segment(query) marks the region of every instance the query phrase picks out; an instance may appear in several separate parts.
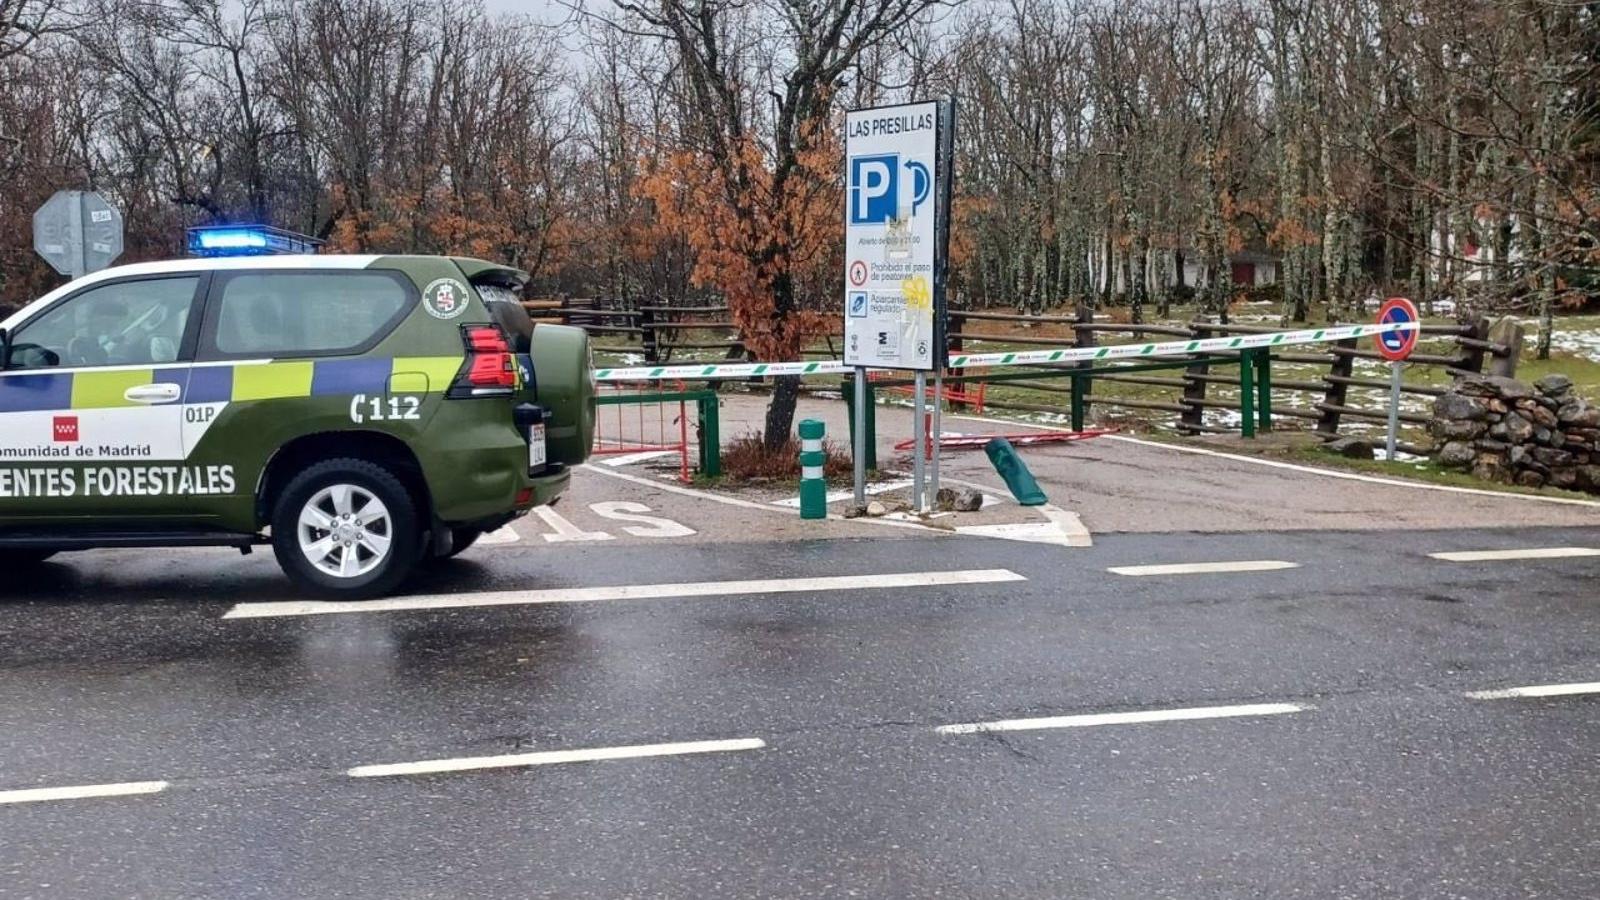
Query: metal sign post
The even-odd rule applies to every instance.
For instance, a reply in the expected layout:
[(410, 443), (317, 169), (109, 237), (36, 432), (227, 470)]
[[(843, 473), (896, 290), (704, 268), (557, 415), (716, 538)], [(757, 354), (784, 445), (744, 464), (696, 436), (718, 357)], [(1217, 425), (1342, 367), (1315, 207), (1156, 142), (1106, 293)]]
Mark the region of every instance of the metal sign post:
[(33, 217), (34, 249), (60, 273), (74, 279), (110, 266), (123, 252), (123, 220), (119, 211), (97, 193), (77, 191), (58, 191), (36, 211)]
[(1398, 361), (1393, 361), (1389, 363), (1391, 370), (1391, 387), (1386, 440), (1386, 459), (1391, 462), (1395, 460), (1397, 449), (1397, 435), (1402, 383), (1402, 369), (1405, 363)]
[(941, 138), (938, 150), (937, 180), (939, 195), (936, 216), (934, 281), (935, 339), (938, 349), (935, 366), (931, 445), (932, 462), (927, 507), (936, 510), (939, 489), (942, 434), (942, 388), (944, 371), (948, 364), (948, 316), (949, 246), (954, 174), (954, 149), (957, 115), (957, 102), (955, 96), (946, 96), (939, 104)]
[(866, 367), (856, 367), (853, 389), (854, 393), (854, 443), (852, 452), (854, 476), (854, 497), (857, 507), (866, 505), (865, 480), (865, 461), (867, 454), (867, 412), (866, 408), (867, 398), (866, 384), (867, 372)]
[[(918, 437), (913, 469), (914, 506), (921, 513), (925, 502), (923, 444), (925, 437), (926, 372), (942, 370), (947, 357), (945, 299), (954, 131), (954, 99), (850, 111), (846, 118), (845, 173), (845, 365), (915, 371), (914, 432)], [(857, 450), (857, 482), (863, 482), (865, 453)]]
[(1384, 332), (1377, 336), (1377, 348), (1380, 355), (1391, 364), (1391, 388), (1386, 440), (1386, 459), (1392, 462), (1396, 459), (1399, 409), (1402, 387), (1402, 369), (1405, 361), (1415, 349), (1420, 329), (1420, 317), (1414, 305), (1408, 299), (1397, 297), (1385, 300), (1379, 311), (1377, 321), (1378, 326), (1411, 325), (1409, 329)]
[(937, 499), (940, 488), (940, 466), (942, 431), (941, 413), (942, 409), (942, 388), (943, 370), (936, 370), (934, 376), (934, 384), (932, 404), (932, 420), (931, 435), (926, 436), (931, 455), (930, 478), (927, 505), (930, 510), (937, 510)]
[(913, 511), (920, 514), (925, 510), (924, 480), (925, 472), (925, 444), (927, 437), (925, 410), (926, 375), (919, 369), (914, 375), (913, 434)]

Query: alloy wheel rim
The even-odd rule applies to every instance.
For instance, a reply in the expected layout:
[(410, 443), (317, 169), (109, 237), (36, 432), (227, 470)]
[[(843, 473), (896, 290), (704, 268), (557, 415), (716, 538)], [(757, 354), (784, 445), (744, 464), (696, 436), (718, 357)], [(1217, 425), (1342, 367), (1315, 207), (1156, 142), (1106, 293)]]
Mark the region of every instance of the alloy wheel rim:
[(393, 527), (391, 515), (385, 504), (373, 493), (359, 486), (348, 484), (335, 484), (318, 491), (304, 505), (299, 517), (297, 529), (299, 545), (307, 561), (324, 574), (341, 579), (359, 578), (375, 570), (387, 560), (392, 549)]

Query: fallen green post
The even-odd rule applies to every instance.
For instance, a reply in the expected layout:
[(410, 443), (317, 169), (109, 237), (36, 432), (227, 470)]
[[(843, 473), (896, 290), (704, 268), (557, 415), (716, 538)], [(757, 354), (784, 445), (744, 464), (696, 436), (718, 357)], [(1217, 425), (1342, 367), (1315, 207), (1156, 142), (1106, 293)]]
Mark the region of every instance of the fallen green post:
[(1047, 503), (1046, 496), (1014, 447), (1004, 438), (997, 437), (986, 443), (984, 450), (997, 472), (1002, 478), (1018, 503), (1024, 506), (1037, 506)]

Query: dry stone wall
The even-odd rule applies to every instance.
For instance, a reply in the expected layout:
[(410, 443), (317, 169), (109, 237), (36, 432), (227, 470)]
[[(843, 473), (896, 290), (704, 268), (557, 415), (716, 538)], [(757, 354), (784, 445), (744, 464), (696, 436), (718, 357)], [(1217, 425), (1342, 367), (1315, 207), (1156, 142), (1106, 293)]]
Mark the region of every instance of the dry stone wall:
[(1451, 391), (1437, 398), (1429, 430), (1439, 444), (1434, 456), (1440, 466), (1468, 470), (1480, 478), (1532, 487), (1550, 486), (1600, 493), (1600, 408), (1575, 395), (1569, 377), (1551, 374), (1532, 384), (1501, 376), (1475, 375), (1458, 378)]

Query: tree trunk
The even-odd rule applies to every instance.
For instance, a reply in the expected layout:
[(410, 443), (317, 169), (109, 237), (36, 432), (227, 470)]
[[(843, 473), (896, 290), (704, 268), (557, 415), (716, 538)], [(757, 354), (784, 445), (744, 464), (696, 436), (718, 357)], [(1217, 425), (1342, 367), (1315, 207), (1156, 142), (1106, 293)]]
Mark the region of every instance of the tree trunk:
[(768, 452), (778, 452), (791, 435), (802, 379), (798, 376), (789, 375), (774, 378), (774, 390), (766, 412), (763, 443)]
[(1529, 254), (1528, 261), (1535, 274), (1536, 307), (1538, 315), (1536, 359), (1549, 360), (1553, 335), (1553, 317), (1555, 282), (1555, 270), (1551, 222), (1554, 215), (1549, 179), (1556, 176), (1549, 169), (1553, 154), (1554, 111), (1560, 99), (1561, 82), (1546, 64), (1544, 74), (1545, 86), (1537, 128), (1536, 140), (1539, 157), (1535, 164), (1532, 232), (1534, 236), (1535, 252)]
[(1163, 248), (1157, 251), (1157, 268), (1156, 279), (1157, 301), (1157, 312), (1158, 318), (1165, 319), (1170, 318), (1173, 292), (1174, 279), (1173, 275), (1174, 255), (1172, 251)]
[(1432, 231), (1431, 203), (1425, 193), (1427, 180), (1431, 176), (1428, 137), (1423, 131), (1419, 123), (1415, 137), (1415, 170), (1412, 206), (1412, 217), (1409, 240), (1412, 253), (1412, 299), (1418, 305), (1431, 310), (1429, 295), (1429, 248)]
[(1462, 282), (1468, 270), (1459, 259), (1466, 245), (1465, 236), (1466, 224), (1462, 214), (1461, 177), (1461, 140), (1459, 132), (1459, 116), (1460, 92), (1452, 90), (1448, 110), (1449, 134), (1446, 159), (1447, 205), (1441, 228), (1442, 245), (1445, 251), (1443, 282), (1450, 295), (1456, 302), (1456, 315), (1462, 312)]
[(1131, 312), (1131, 322), (1136, 324), (1144, 322), (1144, 308), (1147, 300), (1149, 271), (1149, 242), (1143, 233), (1141, 224), (1141, 231), (1136, 233), (1129, 259), (1129, 273), (1128, 284)]
[(1334, 181), (1328, 125), (1324, 123), (1319, 129), (1319, 165), (1321, 180), (1321, 192), (1325, 210), (1323, 220), (1322, 268), (1329, 307), (1328, 314), (1330, 321), (1346, 315), (1349, 299), (1345, 291), (1344, 263), (1346, 256), (1343, 242), (1346, 236), (1343, 224), (1343, 202), (1338, 193)]
[(1108, 221), (1106, 228), (1103, 246), (1103, 254), (1102, 263), (1099, 268), (1102, 281), (1100, 285), (1100, 305), (1101, 309), (1110, 305), (1114, 290), (1114, 247), (1111, 227)]

